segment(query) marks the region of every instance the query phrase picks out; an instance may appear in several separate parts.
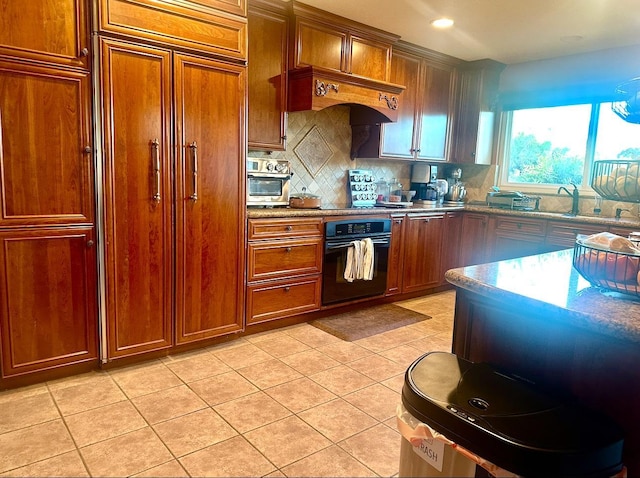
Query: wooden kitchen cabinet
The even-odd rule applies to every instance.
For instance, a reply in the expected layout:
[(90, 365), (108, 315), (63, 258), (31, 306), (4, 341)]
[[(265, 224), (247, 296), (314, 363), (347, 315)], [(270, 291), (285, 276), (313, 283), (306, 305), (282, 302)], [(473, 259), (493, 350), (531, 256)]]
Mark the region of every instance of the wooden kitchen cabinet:
[(242, 330), (244, 295), (244, 146), (243, 123), (245, 76), (244, 68), (162, 49), (102, 38), (101, 43), (105, 149), (104, 168), (105, 212), (108, 355), (110, 359), (166, 348), (179, 344)]
[(276, 241), (260, 242), (251, 242), (248, 247), (248, 281), (265, 280), (277, 278), (289, 277), (293, 275), (314, 274), (320, 273), (323, 253), (322, 242), (316, 238), (304, 238), (302, 239), (286, 240), (280, 239)]
[(287, 218), (285, 219), (250, 219), (248, 223), (249, 235), (247, 269), (247, 325), (256, 324), (319, 310), (321, 305), (321, 279), (323, 255), (323, 218)]
[(445, 226), (445, 213), (412, 214), (407, 214), (405, 230), (403, 272), (403, 292), (407, 293), (436, 287), (442, 283), (442, 257)]
[(295, 25), (291, 64), (293, 68), (312, 66), (385, 82), (389, 82), (392, 45), (398, 40), (399, 36), (378, 30), (373, 28), (294, 1), (293, 10)]
[(490, 255), (491, 261), (497, 261), (537, 254), (544, 252), (546, 229), (546, 220), (496, 215), (498, 216), (491, 216), (489, 227), (490, 234), (489, 239), (491, 245), (490, 250)]
[(470, 62), (460, 69), (460, 75), (455, 130), (455, 143), (450, 162), (487, 165), (492, 163), (492, 159), (496, 101), (500, 74), (506, 65), (490, 60), (480, 60), (474, 62)]
[(97, 280), (92, 119), (88, 1), (84, 0), (53, 0), (45, 2), (0, 2), (0, 389), (33, 383), (92, 368), (98, 364)]
[(574, 247), (576, 238), (578, 234), (590, 235), (601, 232), (607, 229), (607, 226), (595, 225), (569, 221), (548, 221), (546, 232), (545, 245), (545, 252)]
[[(628, 237), (631, 232), (637, 232), (640, 228), (614, 226), (610, 226), (608, 230), (613, 234), (615, 234), (624, 237)], [(599, 231), (595, 231), (598, 232), (603, 232), (604, 228), (601, 226)], [(591, 233), (586, 233), (589, 234), (593, 234)]]
[(0, 334), (2, 373), (0, 380), (0, 389), (4, 388), (13, 381), (38, 372), (54, 372), (65, 366), (83, 364), (93, 368), (97, 363), (96, 247), (93, 227), (56, 227), (52, 228), (26, 228), (0, 231)]
[(454, 100), (453, 94), (456, 80), (456, 70), (451, 66), (424, 61), (422, 71), (422, 93), (418, 124), (419, 132), (416, 143), (416, 159), (447, 161), (448, 157), (449, 141), (451, 133), (451, 125), (453, 120)]
[(444, 277), (446, 272), (450, 269), (461, 267), (460, 253), (462, 241), (462, 233), (464, 212), (460, 211), (454, 212), (447, 212), (445, 220), (445, 228), (443, 244), (443, 252), (441, 278), (441, 285), (449, 284)]
[(279, 1), (252, 0), (249, 5), (248, 20), (249, 40), (248, 53), (248, 149), (274, 151), (284, 151), (286, 146), (287, 111), (289, 19), (284, 4)]
[(490, 261), (487, 248), (488, 244), (488, 228), (489, 218), (488, 214), (464, 212), (462, 220), (460, 245), (459, 250), (459, 265), (463, 267), (473, 265), (484, 263)]
[[(101, 44), (105, 155), (104, 161), (105, 223), (106, 307), (108, 338), (107, 354), (110, 359), (142, 352), (170, 347), (172, 343), (172, 295), (172, 246), (171, 209), (173, 198), (171, 183), (171, 51), (102, 39)], [(144, 95), (134, 94), (144, 90)]]
[(245, 149), (246, 68), (181, 54), (174, 54), (174, 85), (176, 162), (175, 240), (176, 262), (176, 342), (180, 344), (241, 331), (244, 327), (245, 213), (245, 186), (246, 182)]
[(391, 243), (389, 249), (387, 276), (387, 287), (386, 294), (387, 296), (401, 293), (403, 290), (403, 263), (405, 243), (404, 228), (406, 218), (404, 214), (390, 215), (391, 223)]
[(99, 33), (120, 36), (128, 36), (134, 39), (142, 39), (156, 45), (169, 45), (175, 48), (188, 50), (197, 53), (224, 57), (233, 60), (244, 62), (247, 57), (247, 39), (246, 0), (99, 0), (97, 9)]
[(455, 66), (459, 60), (401, 42), (393, 50), (390, 82), (406, 86), (398, 111), (398, 121), (389, 123), (361, 126), (353, 126), (353, 135), (361, 135), (365, 129), (369, 135), (366, 141), (357, 148), (356, 156), (366, 158), (386, 158), (395, 159), (444, 161), (448, 159), (449, 147), (455, 106), (454, 95), (457, 75)]
[(89, 57), (90, 50), (88, 0), (49, 0), (45, 1), (5, 1), (0, 6), (0, 55), (20, 58), (23, 61), (45, 63), (88, 70), (90, 66)]
[(0, 157), (2, 173), (0, 177), (0, 227), (32, 225), (93, 223), (94, 216), (92, 142), (91, 131), (91, 91), (90, 76), (85, 72), (59, 69), (0, 60)]

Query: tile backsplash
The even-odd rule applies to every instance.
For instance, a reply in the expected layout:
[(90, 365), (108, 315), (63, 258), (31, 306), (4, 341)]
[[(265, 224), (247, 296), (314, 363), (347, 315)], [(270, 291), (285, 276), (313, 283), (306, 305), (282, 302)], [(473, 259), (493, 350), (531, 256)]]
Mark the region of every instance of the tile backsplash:
[[(291, 193), (301, 193), (304, 186), (308, 192), (321, 196), (323, 207), (350, 207), (347, 184), (349, 169), (371, 169), (375, 178), (396, 179), (408, 189), (410, 184), (411, 162), (374, 159), (361, 159), (351, 160), (350, 155), (352, 133), (349, 121), (350, 110), (349, 106), (334, 106), (318, 111), (292, 112), (288, 114), (287, 141), (287, 150), (270, 153), (250, 150), (248, 156), (253, 157), (270, 157), (289, 160), (294, 174), (291, 181)], [(485, 202), (486, 194), (496, 182), (497, 165), (458, 165), (445, 163), (439, 165), (439, 177), (444, 178), (448, 176), (451, 170), (460, 167), (462, 171), (462, 178), (467, 190), (467, 202)], [(548, 194), (543, 196), (539, 206), (541, 210), (555, 212), (571, 210), (571, 197)], [(613, 217), (617, 208), (624, 208), (623, 217), (639, 217), (639, 208), (637, 204), (604, 200), (602, 204), (602, 217)], [(580, 199), (580, 210), (582, 214), (592, 215), (595, 201), (592, 195)]]
[(311, 111), (293, 112), (288, 114), (287, 145), (286, 151), (269, 153), (249, 150), (249, 157), (270, 157), (289, 160), (294, 173), (291, 182), (291, 193), (300, 193), (305, 186), (308, 192), (321, 196), (323, 207), (349, 207), (348, 183), (348, 169), (368, 169), (373, 171), (374, 177), (390, 179), (395, 178), (408, 187), (411, 169), (409, 163), (379, 160), (350, 159), (351, 139), (351, 127), (349, 122), (350, 108), (346, 106), (335, 106), (319, 111)]

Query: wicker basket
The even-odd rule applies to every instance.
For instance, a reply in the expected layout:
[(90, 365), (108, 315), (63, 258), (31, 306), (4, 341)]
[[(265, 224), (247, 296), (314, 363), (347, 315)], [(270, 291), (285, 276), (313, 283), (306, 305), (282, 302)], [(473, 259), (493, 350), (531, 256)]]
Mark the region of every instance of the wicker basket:
[(640, 202), (640, 160), (602, 160), (593, 162), (591, 185), (592, 188), (605, 199), (628, 202)]
[(599, 287), (640, 297), (640, 255), (629, 253), (615, 252), (584, 245), (582, 242), (583, 238), (578, 238), (575, 243), (573, 257), (573, 265), (582, 276), (593, 285)]

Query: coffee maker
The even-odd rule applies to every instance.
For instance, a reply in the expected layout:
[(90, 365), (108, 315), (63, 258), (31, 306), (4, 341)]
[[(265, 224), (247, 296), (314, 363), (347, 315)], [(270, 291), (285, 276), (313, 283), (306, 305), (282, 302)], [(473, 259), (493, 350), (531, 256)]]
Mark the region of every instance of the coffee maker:
[(437, 192), (435, 184), (437, 177), (437, 166), (423, 163), (415, 163), (412, 168), (411, 181), (410, 189), (416, 191), (416, 195), (414, 199), (418, 201), (431, 200), (437, 200)]

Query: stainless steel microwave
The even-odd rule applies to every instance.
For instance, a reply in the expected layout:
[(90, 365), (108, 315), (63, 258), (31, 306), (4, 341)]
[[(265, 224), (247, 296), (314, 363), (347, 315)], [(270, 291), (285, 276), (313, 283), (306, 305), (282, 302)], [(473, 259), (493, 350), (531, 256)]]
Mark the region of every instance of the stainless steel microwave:
[(257, 158), (248, 158), (247, 163), (247, 206), (285, 206), (289, 204), (289, 196), (291, 172), (289, 161), (285, 160), (280, 160)]

